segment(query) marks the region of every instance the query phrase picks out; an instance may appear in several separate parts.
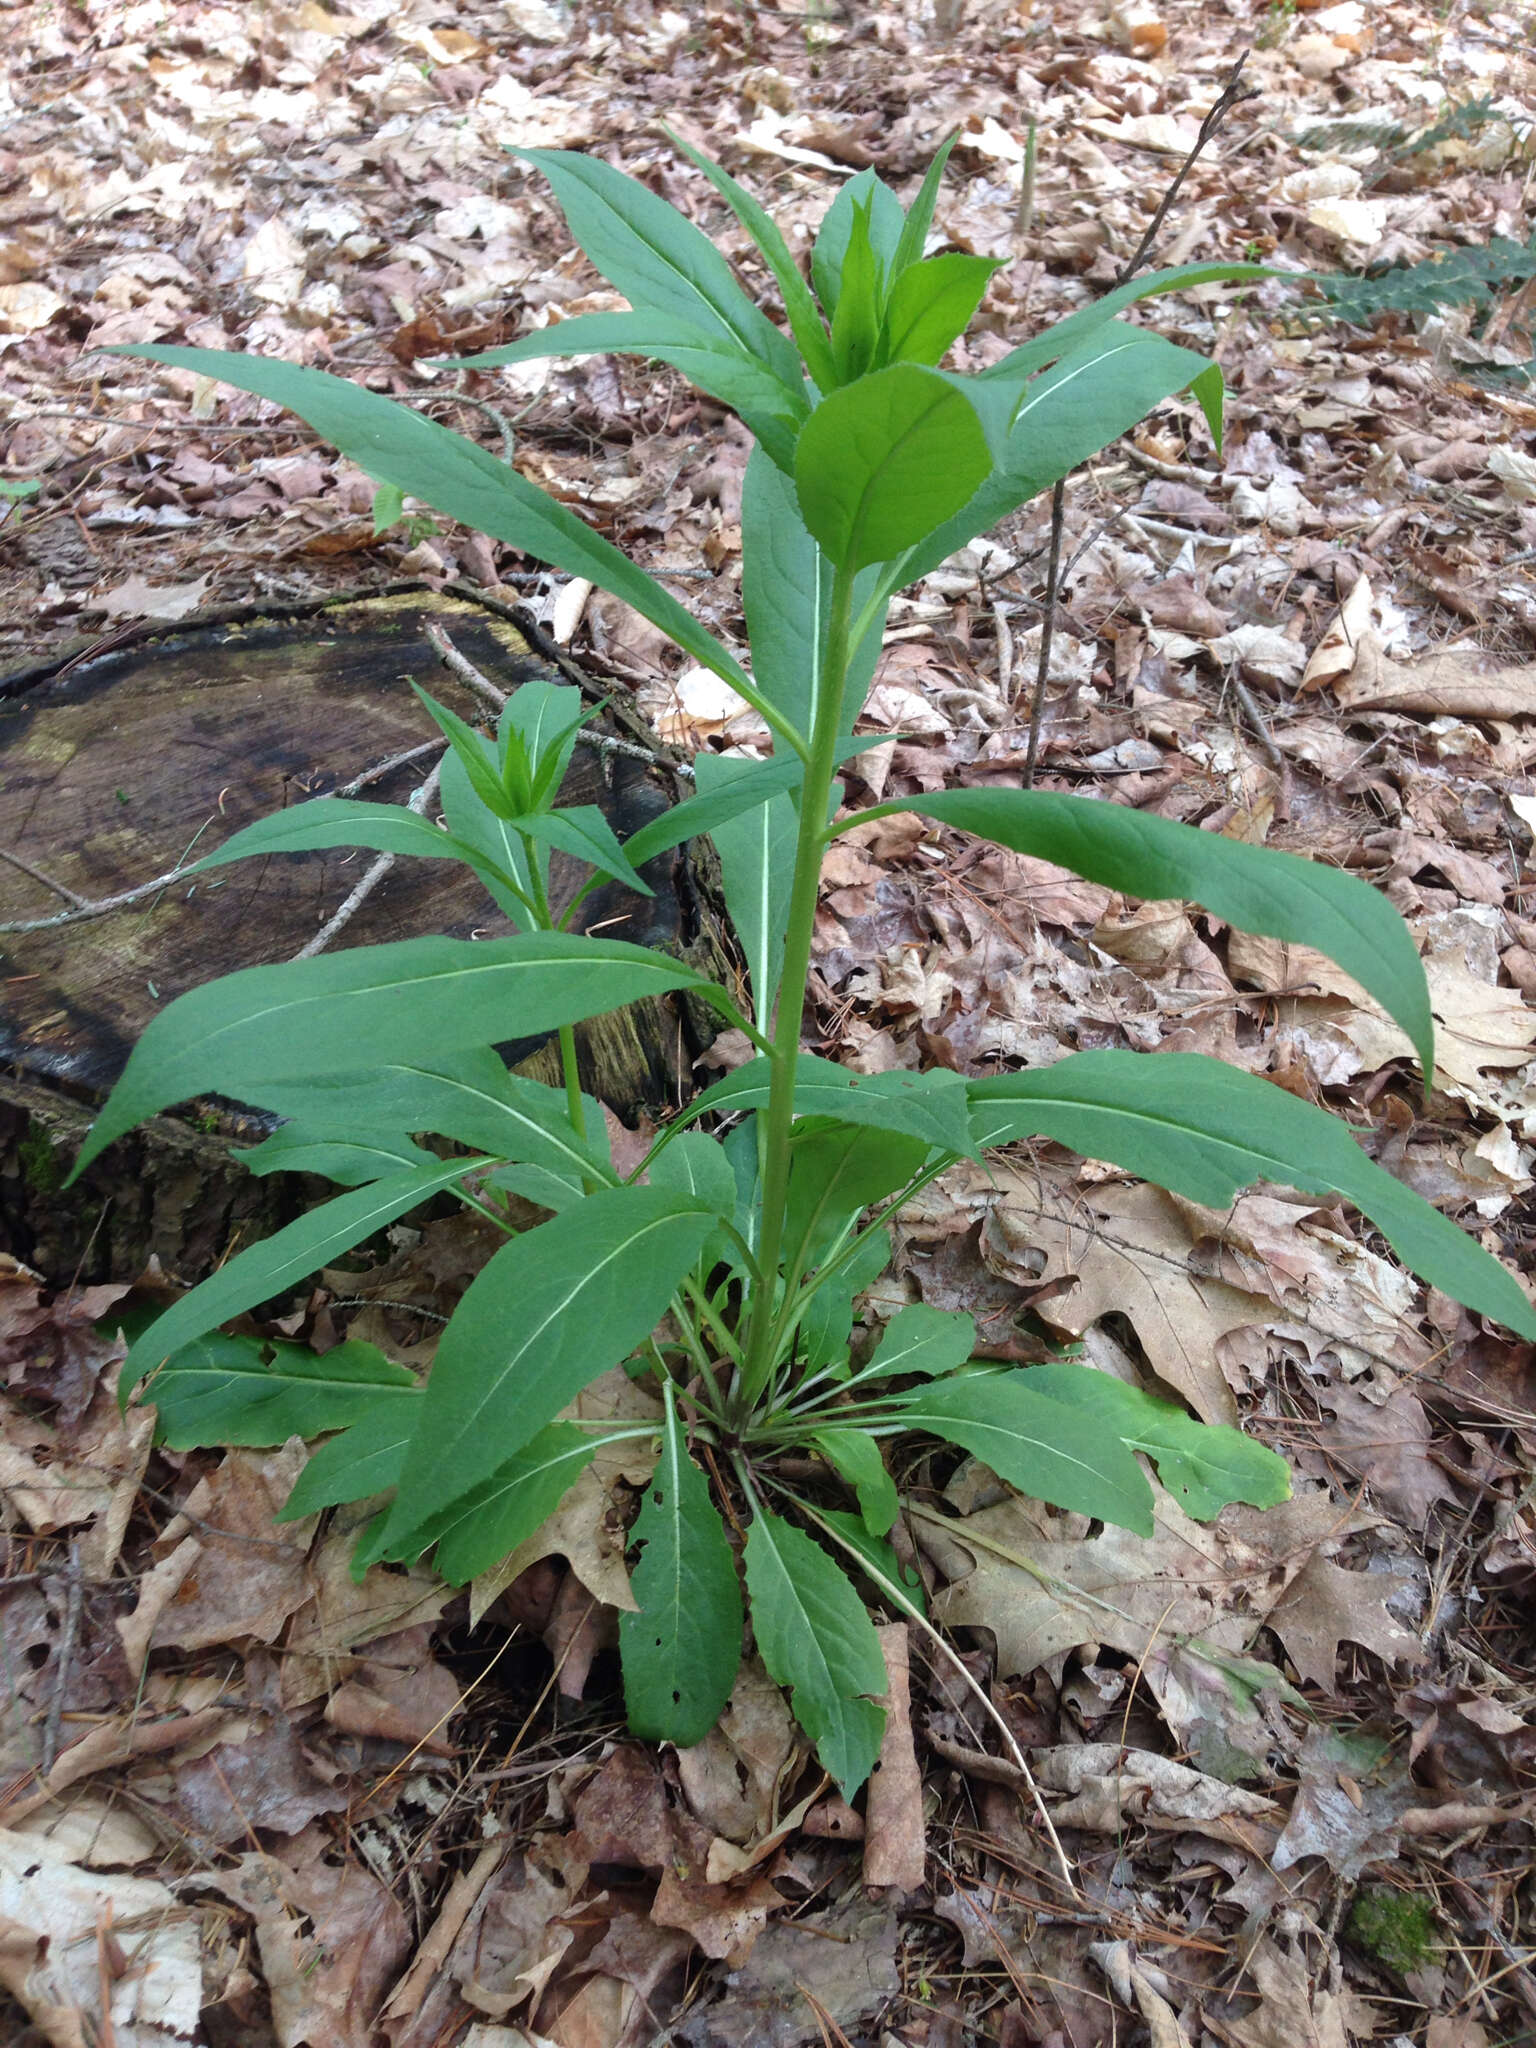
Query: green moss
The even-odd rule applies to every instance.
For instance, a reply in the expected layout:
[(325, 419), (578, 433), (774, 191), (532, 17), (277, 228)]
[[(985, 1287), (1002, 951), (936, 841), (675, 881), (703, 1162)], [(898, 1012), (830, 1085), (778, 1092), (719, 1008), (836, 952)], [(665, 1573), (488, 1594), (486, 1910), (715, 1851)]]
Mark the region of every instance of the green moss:
[(1392, 1889), (1367, 1887), (1356, 1893), (1347, 1923), (1346, 1934), (1357, 1947), (1396, 1974), (1403, 1975), (1431, 1961), (1438, 1947), (1432, 1910), (1423, 1898)]
[(26, 1186), (37, 1194), (54, 1194), (62, 1188), (65, 1172), (48, 1132), (33, 1119), (29, 1119), (28, 1131), (18, 1146), (18, 1159)]

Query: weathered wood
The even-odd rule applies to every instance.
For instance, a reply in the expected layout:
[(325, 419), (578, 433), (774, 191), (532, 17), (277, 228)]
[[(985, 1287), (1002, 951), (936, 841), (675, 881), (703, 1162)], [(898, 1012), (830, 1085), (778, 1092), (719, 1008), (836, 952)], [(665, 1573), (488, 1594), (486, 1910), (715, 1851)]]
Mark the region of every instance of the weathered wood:
[[(467, 719), (485, 715), (479, 700), (442, 669), (422, 630), (429, 617), (444, 625), (458, 649), (504, 691), (553, 670), (552, 651), (529, 644), (533, 631), (462, 596), (412, 589), (336, 602), (322, 611), (189, 625), (0, 692), (0, 846), (81, 897), (100, 900), (164, 873), (272, 810), (333, 791), (434, 734), (407, 681), (413, 676)], [(236, 968), (291, 958), (334, 913), (374, 857), (344, 849), (234, 864), (103, 917), (0, 938), (0, 1180), (0, 1242), (48, 1270), (85, 1255), (90, 1273), (154, 1252), (191, 1278), (220, 1254), (232, 1223), (257, 1233), (295, 1193), (251, 1180), (197, 1126), (252, 1131), (227, 1105), (201, 1104), (178, 1125), (193, 1150), (160, 1135), (120, 1143), (65, 1200), (56, 1189), (59, 1140), (72, 1149), (85, 1110), (113, 1084), (144, 1024), (177, 994)], [(629, 1120), (686, 1097), (693, 1058), (714, 1027), (693, 1009), (662, 998), (585, 1028), (581, 1043), (585, 1084)], [(455, 864), (400, 859), (335, 942), (342, 948), (431, 933), (497, 936), (511, 927), (471, 874)], [(667, 855), (646, 871), (653, 899), (606, 885), (583, 905), (578, 927), (673, 948), (717, 974), (725, 963), (707, 889), (689, 859)], [(620, 836), (680, 793), (670, 774), (578, 746), (564, 799), (601, 804)], [(22, 870), (0, 862), (0, 922), (50, 916), (70, 907)], [(423, 777), (431, 757), (362, 791), (372, 800), (403, 801)], [(550, 874), (554, 901), (568, 903), (582, 871), (557, 855)], [(598, 727), (656, 746), (616, 705)], [(180, 1242), (167, 1204), (166, 1176), (179, 1180), (186, 1219)], [(549, 1072), (549, 1057), (522, 1041), (504, 1049), (531, 1070)], [(161, 1182), (150, 1199), (141, 1182), (152, 1169)]]

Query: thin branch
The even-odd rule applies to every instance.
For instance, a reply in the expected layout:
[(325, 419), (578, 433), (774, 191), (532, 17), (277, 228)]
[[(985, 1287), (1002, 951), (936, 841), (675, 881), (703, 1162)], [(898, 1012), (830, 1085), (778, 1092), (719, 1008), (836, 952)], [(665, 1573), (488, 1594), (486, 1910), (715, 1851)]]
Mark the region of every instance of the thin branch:
[[(428, 620), (424, 627), (425, 635), (445, 668), (474, 693), (499, 712), (507, 703), (507, 695), (455, 647), (445, 629), (436, 621)], [(694, 780), (693, 770), (685, 764), (668, 760), (629, 741), (598, 733), (584, 727), (576, 742), (599, 752), (630, 757), (653, 767), (668, 769), (682, 779)]]
[[(293, 956), (294, 960), (316, 957), (343, 930), (396, 863), (397, 855), (383, 852), (373, 861), (350, 893), (325, 925)], [(417, 815), (423, 815), (439, 788), (443, 767), (443, 757), (433, 764), (426, 778), (409, 799), (406, 808)]]
[[(1128, 282), (1146, 264), (1172, 206), (1188, 174), (1234, 105), (1258, 95), (1242, 85), (1242, 74), (1250, 52), (1244, 51), (1239, 57), (1220, 94), (1201, 124), (1195, 143), (1166, 190), (1138, 246), (1117, 275), (1116, 287)], [(1066, 478), (1061, 478), (1053, 488), (1050, 551), (1044, 599), (1042, 636), (1030, 714), (1028, 747), (1022, 780), (1025, 789), (1032, 788), (1037, 765), (1052, 642), (1060, 589), (1059, 564), (1064, 519)]]
[(14, 853), (0, 848), (0, 858), (77, 909), (84, 909), (88, 900)]

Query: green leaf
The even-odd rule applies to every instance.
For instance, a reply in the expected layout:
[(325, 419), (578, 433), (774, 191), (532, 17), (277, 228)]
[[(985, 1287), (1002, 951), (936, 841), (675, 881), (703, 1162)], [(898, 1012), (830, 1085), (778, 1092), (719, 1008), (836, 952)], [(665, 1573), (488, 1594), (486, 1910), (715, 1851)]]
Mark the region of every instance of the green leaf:
[(543, 1525), (594, 1457), (603, 1440), (568, 1422), (557, 1422), (541, 1430), (497, 1471), (492, 1479), (455, 1503), (431, 1528), (436, 1537), (435, 1568), (450, 1584), (462, 1585), (498, 1564)]
[(310, 1437), (341, 1429), (370, 1413), (418, 1397), (415, 1376), (363, 1341), (347, 1341), (322, 1356), (302, 1345), (267, 1342), (259, 1338), (210, 1333), (175, 1352), (159, 1371), (147, 1396), (157, 1411), (156, 1439), (177, 1450), (212, 1445), (261, 1446), (282, 1444), (293, 1436)]
[(144, 1375), (226, 1321), (279, 1294), (376, 1231), (485, 1163), (475, 1159), (461, 1159), (407, 1172), (336, 1197), (236, 1255), (157, 1318), (131, 1345), (118, 1382), (121, 1402)]
[(1003, 264), (991, 259), (950, 252), (910, 266), (899, 276), (891, 292), (884, 323), (883, 360), (936, 366), (954, 341), (966, 330), (986, 291), (990, 279)]
[[(727, 908), (745, 960), (752, 994), (754, 1017), (760, 1031), (770, 1030), (779, 983), (793, 882), (798, 826), (797, 810), (787, 794), (777, 794), (750, 810), (714, 824), (713, 832)], [(695, 765), (701, 796), (725, 790), (755, 774), (756, 766), (701, 753)]]
[[(1018, 393), (1017, 412), (1002, 455), (964, 506), (916, 539), (909, 553), (886, 574), (897, 589), (923, 575), (1124, 434), (1156, 406), (1208, 373), (1208, 360), (1142, 329), (1105, 321), (1077, 349)], [(970, 379), (979, 405), (984, 393), (1002, 393), (1012, 411), (1014, 390), (1004, 379)]]
[(514, 828), (597, 869), (637, 893), (648, 896), (656, 892), (635, 871), (625, 847), (621, 846), (601, 810), (594, 806), (569, 806), (549, 812), (533, 812), (511, 821)]
[(823, 392), (831, 389), (835, 379), (828, 339), (810, 290), (778, 228), (759, 202), (721, 167), (663, 124), (663, 133), (708, 178), (749, 233), (778, 285), (794, 340), (816, 384)]
[(758, 762), (706, 754), (696, 758), (695, 769), (704, 761), (714, 764), (705, 774), (710, 788), (673, 806), (632, 834), (624, 843), (625, 855), (637, 866), (691, 838), (713, 832), (717, 826), (767, 803), (773, 797), (798, 786), (803, 778), (803, 764), (794, 756), (778, 756)]
[(907, 223), (897, 195), (867, 168), (849, 181), (838, 193), (820, 225), (813, 248), (811, 270), (816, 293), (828, 315), (835, 317), (841, 294), (844, 261), (859, 210), (867, 208), (870, 244), (888, 282)]
[(580, 690), (536, 676), (514, 689), (498, 717), (499, 744), (507, 747), (514, 738), (520, 741), (531, 770), (531, 808), (545, 808), (561, 786), (582, 727), (595, 715), (595, 707), (588, 707)]
[(516, 1165), (498, 1169), (488, 1177), (489, 1184), (557, 1214), (561, 1213), (586, 1199), (589, 1191), (586, 1179), (568, 1170), (529, 1165)]
[(587, 578), (632, 606), (702, 664), (739, 689), (752, 686), (736, 661), (673, 597), (568, 509), (528, 482), (510, 465), (468, 439), (387, 398), (327, 372), (260, 356), (132, 343), (105, 350), (196, 372), (283, 405), (299, 415), (323, 438), (376, 479), (393, 484), (446, 515), (572, 575)]
[(864, 1209), (902, 1186), (922, 1169), (931, 1150), (927, 1140), (884, 1129), (818, 1119), (797, 1127), (791, 1140), (792, 1159), (785, 1213), (784, 1264), (786, 1272), (796, 1276), (824, 1263)]
[(507, 345), (440, 365), (449, 368), (488, 368), (553, 357), (572, 358), (590, 354), (625, 353), (667, 363), (739, 416), (777, 464), (787, 468), (792, 461), (795, 436), (810, 407), (792, 350), (792, 378), (740, 343), (682, 323), (674, 313), (642, 310), (581, 315), (559, 322)]
[(323, 1176), (343, 1186), (356, 1187), (400, 1171), (438, 1164), (438, 1159), (408, 1139), (382, 1131), (371, 1134), (342, 1126), (293, 1122), (283, 1126), (257, 1146), (236, 1151), (234, 1158), (258, 1178), (274, 1171), (301, 1172)]
[(1102, 1051), (1074, 1054), (1047, 1069), (969, 1083), (977, 1140), (985, 1146), (1044, 1135), (1090, 1158), (1105, 1160), (1209, 1207), (1226, 1209), (1238, 1189), (1264, 1179), (1312, 1193), (1337, 1192), (1353, 1202), (1381, 1231), (1400, 1259), (1430, 1285), (1536, 1342), (1536, 1310), (1510, 1273), (1462, 1230), (1367, 1157), (1342, 1121), (1272, 1084), (1200, 1055)]
[(689, 1747), (705, 1739), (729, 1699), (741, 1661), (743, 1610), (734, 1557), (706, 1480), (687, 1455), (686, 1436), (676, 1414), (673, 1389), (667, 1384), (661, 1456), (645, 1494), (632, 1538), (642, 1549), (630, 1583), (640, 1611), (619, 1615), (619, 1639), (628, 1723), (635, 1736)]
[(927, 1598), (921, 1577), (913, 1567), (902, 1565), (889, 1541), (872, 1537), (860, 1516), (845, 1511), (816, 1507), (800, 1501), (800, 1511), (854, 1559), (857, 1567), (871, 1579), (880, 1593), (898, 1611), (927, 1618)]
[(933, 1378), (949, 1374), (969, 1359), (975, 1346), (975, 1325), (970, 1315), (940, 1310), (920, 1303), (900, 1309), (887, 1325), (868, 1364), (855, 1376), (860, 1388), (875, 1380), (910, 1374)]
[(641, 1343), (661, 1318), (679, 1281), (694, 1263), (713, 1219), (696, 1199), (663, 1189), (624, 1187), (604, 1190), (501, 1247), (471, 1283), (439, 1342), (421, 1421), (386, 1529), (388, 1556), (418, 1555), (446, 1506), (490, 1478), (587, 1385)]
[(399, 1062), (427, 1061), (463, 1047), (548, 1032), (650, 995), (687, 987), (702, 993), (712, 985), (673, 959), (628, 944), (557, 933), (532, 933), (481, 942), (425, 937), (238, 971), (177, 998), (149, 1022), (79, 1153), (75, 1175), (117, 1137), (160, 1109), (212, 1089), (243, 1101), (261, 1100), (262, 1083)]
[(402, 1133), (433, 1132), (493, 1158), (525, 1161), (581, 1179), (614, 1180), (600, 1107), (587, 1099), (589, 1143), (576, 1139), (563, 1091), (507, 1071), (498, 1053), (484, 1045), (409, 1063), (389, 1061), (366, 1073), (260, 1083), (256, 1100), (275, 1113), (308, 1122), (340, 1126), (383, 1125)]
[(745, 1560), (754, 1634), (762, 1660), (775, 1682), (790, 1689), (794, 1717), (814, 1742), (818, 1758), (848, 1799), (864, 1784), (879, 1754), (886, 1711), (873, 1702), (885, 1694), (888, 1680), (878, 1638), (861, 1600), (843, 1572), (809, 1537), (778, 1517), (759, 1510), (747, 1531)]
[[(944, 1068), (921, 1073), (901, 1071), (864, 1075), (809, 1054), (799, 1054), (796, 1061), (796, 1112), (799, 1117), (820, 1116), (908, 1135), (957, 1156), (976, 1156), (964, 1079)], [(690, 1120), (708, 1112), (727, 1114), (768, 1103), (772, 1065), (766, 1057), (757, 1057), (729, 1073), (690, 1103), (685, 1113)]]
[(922, 260), (944, 171), (961, 132), (957, 128), (943, 143), (929, 165), (914, 203), (908, 211), (892, 258), (891, 275), (897, 282), (908, 267)]
[(1062, 319), (979, 374), (981, 381), (995, 380), (1012, 383), (1079, 349), (1125, 307), (1155, 296), (1217, 282), (1249, 282), (1280, 274), (1261, 264), (1235, 263), (1194, 263), (1146, 273), (1114, 289)]
[[(527, 843), (510, 820), (521, 813), (517, 804), (507, 801), (495, 812), (480, 801), (473, 779), (457, 752), (450, 749), (441, 763), (440, 791), (443, 814), (456, 840), (478, 852), (483, 864), (477, 872), (498, 906), (516, 929), (534, 929), (536, 893)], [(498, 773), (490, 741), (480, 742), (490, 772)], [(542, 877), (547, 871), (547, 857), (539, 868)]]
[(516, 148), (510, 152), (547, 176), (576, 241), (596, 268), (640, 310), (670, 314), (681, 327), (732, 343), (792, 389), (799, 388), (800, 361), (789, 339), (748, 299), (713, 243), (667, 202), (598, 158), (572, 151)]
[(734, 1221), (738, 1199), (735, 1176), (719, 1141), (699, 1133), (684, 1133), (654, 1153), (647, 1166), (648, 1184), (692, 1197), (718, 1218)]
[(1132, 1453), (1095, 1418), (1031, 1390), (1024, 1372), (981, 1372), (948, 1377), (891, 1398), (881, 1406), (881, 1416), (936, 1435), (964, 1447), (1010, 1485), (1053, 1505), (1114, 1523), (1144, 1537), (1153, 1534), (1152, 1492)]
[(1118, 804), (1037, 791), (973, 789), (896, 800), (844, 821), (839, 829), (896, 811), (913, 810), (1021, 853), (1046, 859), (1102, 885), (1147, 900), (1188, 899), (1244, 930), (1316, 948), (1334, 960), (1382, 1004), (1413, 1040), (1427, 1075), (1433, 1066), (1433, 1023), (1426, 977), (1410, 932), (1389, 898), (1366, 882), (1325, 864), (1207, 832)]
[(510, 789), (495, 765), (480, 735), (459, 715), (433, 698), (412, 680), (411, 687), (426, 710), (450, 742), (453, 752), (462, 765), (477, 798), (492, 815), (511, 818), (531, 800), (531, 790)]
[(355, 845), (390, 854), (461, 861), (479, 873), (488, 887), (507, 878), (474, 846), (456, 838), (405, 807), (329, 797), (298, 804), (263, 818), (235, 833), (223, 846), (182, 872), (189, 875), (247, 858)]
[(393, 485), (382, 484), (374, 492), (371, 510), (374, 536), (378, 537), (399, 521), (403, 515), (405, 494)]
[(838, 301), (830, 332), (837, 384), (848, 384), (872, 369), (881, 329), (881, 311), (885, 296), (884, 274), (871, 246), (869, 207), (862, 204), (855, 209), (841, 275)]
[(393, 1488), (397, 1483), (411, 1436), (420, 1412), (421, 1392), (417, 1387), (410, 1398), (372, 1404), (359, 1419), (313, 1452), (275, 1520), (282, 1522), (302, 1519), (329, 1506), (370, 1499)]
[(798, 501), (807, 528), (833, 562), (855, 569), (896, 557), (966, 505), (993, 468), (991, 455), (977, 411), (959, 388), (935, 371), (900, 363), (861, 379), (825, 397), (802, 431), (796, 448), (795, 476)]
[[(802, 733), (811, 731), (822, 686), (833, 577), (832, 566), (806, 527), (792, 482), (763, 454), (756, 450), (748, 460), (742, 504), (742, 590), (755, 678), (761, 690)], [(887, 606), (878, 603), (850, 656), (845, 678), (841, 728), (850, 732), (866, 697), (879, 660)], [(872, 567), (855, 585), (855, 607), (862, 614), (881, 573)]]
[(808, 1439), (834, 1469), (855, 1491), (859, 1500), (862, 1519), (871, 1536), (881, 1538), (887, 1536), (899, 1513), (899, 1503), (895, 1487), (885, 1466), (878, 1440), (856, 1427), (831, 1427), (815, 1431)]
[(1162, 1483), (1192, 1518), (1209, 1521), (1234, 1501), (1266, 1509), (1291, 1497), (1290, 1472), (1283, 1458), (1231, 1426), (1200, 1423), (1177, 1403), (1160, 1398), (1091, 1367), (1061, 1363), (1030, 1368), (1023, 1376), (1029, 1388), (1089, 1416), (1156, 1463)]
[(799, 1319), (792, 1350), (804, 1365), (813, 1369), (830, 1364), (840, 1378), (848, 1371), (848, 1356), (856, 1301), (888, 1269), (891, 1259), (891, 1234), (884, 1226), (866, 1231), (833, 1270), (819, 1272), (811, 1283), (813, 1291)]

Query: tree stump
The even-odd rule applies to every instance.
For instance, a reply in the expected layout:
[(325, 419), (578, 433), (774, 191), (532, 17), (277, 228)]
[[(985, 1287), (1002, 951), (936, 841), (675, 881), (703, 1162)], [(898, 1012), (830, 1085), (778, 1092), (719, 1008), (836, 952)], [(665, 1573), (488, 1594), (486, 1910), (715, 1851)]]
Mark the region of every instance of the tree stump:
[[(253, 1178), (229, 1157), (229, 1136), (259, 1137), (272, 1121), (214, 1100), (154, 1121), (112, 1148), (67, 1194), (60, 1187), (80, 1138), (146, 1022), (174, 996), (236, 968), (292, 958), (333, 916), (375, 856), (346, 849), (254, 860), (169, 885), (105, 915), (80, 916), (80, 900), (111, 899), (210, 851), (242, 826), (283, 806), (346, 789), (375, 801), (404, 801), (432, 766), (433, 753), (375, 776), (381, 765), (438, 737), (408, 685), (413, 676), (466, 719), (486, 718), (486, 705), (440, 666), (424, 628), (436, 620), (461, 654), (504, 692), (539, 675), (576, 683), (595, 701), (604, 694), (544, 640), (530, 619), (461, 587), (455, 595), (414, 586), (147, 630), (137, 643), (0, 680), (0, 854), (0, 924), (54, 920), (0, 939), (0, 1245), (54, 1279), (129, 1277), (152, 1255), (188, 1280), (296, 1213), (329, 1184)], [(692, 1094), (691, 1063), (717, 1027), (700, 1005), (662, 997), (578, 1029), (584, 1084), (627, 1121), (660, 1113)], [(645, 870), (654, 898), (606, 884), (584, 903), (575, 926), (676, 951), (712, 975), (731, 974), (705, 857), (701, 847), (662, 856)], [(491, 938), (511, 928), (471, 874), (455, 863), (400, 859), (336, 939), (342, 948), (432, 933)], [(643, 745), (658, 766), (578, 746), (562, 797), (602, 806), (620, 839), (681, 793), (651, 733), (611, 702), (596, 729)], [(555, 1079), (553, 1048), (522, 1040), (502, 1049), (524, 1071)], [(551, 865), (552, 900), (568, 904), (583, 871), (557, 854)]]

